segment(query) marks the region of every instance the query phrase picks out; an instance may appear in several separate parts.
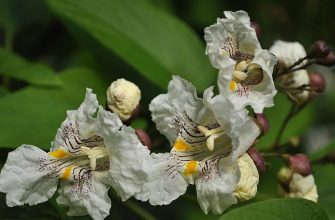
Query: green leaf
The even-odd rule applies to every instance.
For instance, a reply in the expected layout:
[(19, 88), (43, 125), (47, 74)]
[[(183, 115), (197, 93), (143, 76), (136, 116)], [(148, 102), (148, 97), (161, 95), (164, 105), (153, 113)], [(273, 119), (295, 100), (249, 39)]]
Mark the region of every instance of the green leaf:
[[(261, 138), (259, 143), (256, 145), (260, 149), (268, 149), (274, 142), (284, 119), (288, 113), (291, 107), (291, 101), (287, 99), (285, 95), (279, 92), (274, 99), (275, 107), (265, 109), (265, 114), (269, 120), (270, 130), (265, 136)], [(314, 105), (309, 105), (295, 116), (288, 124), (281, 139), (281, 143), (284, 143), (288, 141), (290, 137), (298, 135), (302, 135), (309, 127), (312, 123), (314, 119)]]
[(1, 86), (0, 87), (0, 98), (8, 94), (9, 94), (9, 92), (5, 87)]
[(0, 48), (0, 74), (3, 75), (20, 80), (33, 84), (37, 85), (50, 86), (61, 86), (61, 81), (58, 76), (48, 66), (41, 64), (28, 62), (19, 56), (13, 53)]
[(221, 217), (220, 220), (259, 220), (263, 219), (266, 220), (268, 219), (275, 220), (328, 220), (329, 219), (326, 212), (317, 204), (308, 200), (302, 199), (276, 199), (260, 202), (254, 203), (231, 211)]
[(66, 116), (66, 110), (77, 109), (84, 98), (86, 92), (85, 88), (92, 88), (95, 93), (100, 97), (105, 97), (105, 90), (107, 87), (107, 82), (97, 73), (85, 68), (75, 68), (63, 72), (59, 75), (64, 83), (62, 87), (47, 88), (41, 87), (28, 87), (12, 94), (7, 95), (0, 99), (0, 103), (1, 115), (6, 116), (1, 118), (0, 129), (0, 147), (15, 148), (22, 144), (31, 144), (46, 149), (50, 149), (50, 143), (54, 138), (57, 129)]
[(65, 21), (74, 23), (86, 31), (107, 48), (111, 50), (131, 65), (142, 74), (154, 83), (162, 88), (166, 88), (168, 82), (171, 78), (171, 74), (177, 74), (189, 80), (197, 86), (199, 90), (203, 90), (214, 81), (216, 75), (210, 64), (203, 45), (192, 31), (183, 23), (160, 9), (155, 7), (144, 0), (124, 0), (120, 1), (100, 0), (98, 4), (94, 1), (88, 0), (49, 0), (48, 2), (52, 10), (62, 17)]
[(0, 0), (0, 25), (9, 31), (14, 32), (20, 29), (33, 25), (33, 24), (46, 22), (50, 16), (50, 13), (44, 0), (35, 0), (31, 1), (21, 0)]
[(334, 176), (335, 170), (335, 166), (334, 164), (330, 164), (320, 165), (318, 164), (313, 166), (314, 176), (317, 187), (319, 198), (318, 202), (327, 212), (330, 218), (330, 219), (335, 220), (335, 211), (334, 207), (335, 201), (335, 174)]
[(319, 160), (332, 153), (335, 152), (335, 140), (332, 141), (327, 145), (310, 153), (309, 156), (309, 158), (312, 160), (310, 161), (315, 161)]

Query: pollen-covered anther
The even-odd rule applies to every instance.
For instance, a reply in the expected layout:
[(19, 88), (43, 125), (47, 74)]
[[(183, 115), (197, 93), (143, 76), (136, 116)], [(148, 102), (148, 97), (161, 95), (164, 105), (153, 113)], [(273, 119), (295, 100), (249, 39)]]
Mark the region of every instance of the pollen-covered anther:
[(246, 61), (242, 61), (240, 62), (236, 65), (235, 70), (245, 72), (246, 71), (248, 67), (248, 63)]
[(241, 83), (245, 85), (256, 85), (262, 81), (263, 77), (263, 71), (261, 66), (257, 64), (253, 63), (251, 63), (248, 61), (240, 61), (235, 67), (235, 69), (233, 75), (233, 80), (239, 83)]
[(209, 129), (203, 126), (197, 126), (198, 130), (206, 137), (208, 137), (206, 143), (207, 147), (209, 151), (213, 151), (214, 147), (215, 138), (216, 139), (220, 137), (225, 133), (222, 127), (215, 128), (213, 129)]
[(92, 170), (95, 170), (96, 168), (96, 163), (97, 159), (103, 158), (104, 157), (109, 156), (109, 151), (107, 148), (103, 147), (97, 147), (91, 148), (83, 146), (80, 148), (82, 156), (83, 155), (87, 155), (90, 161), (90, 166)]
[(237, 82), (240, 82), (246, 79), (247, 78), (247, 74), (246, 73), (241, 71), (235, 70), (233, 74), (233, 80)]
[(263, 71), (261, 66), (257, 64), (251, 63), (253, 64), (249, 64), (249, 65), (246, 72), (247, 76), (245, 80), (243, 80), (243, 84), (250, 85), (256, 85), (260, 83), (263, 79)]

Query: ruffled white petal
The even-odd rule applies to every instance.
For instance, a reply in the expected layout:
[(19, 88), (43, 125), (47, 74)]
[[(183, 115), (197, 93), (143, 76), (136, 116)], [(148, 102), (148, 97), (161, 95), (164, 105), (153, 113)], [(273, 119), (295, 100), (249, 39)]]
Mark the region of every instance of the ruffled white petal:
[(277, 92), (273, 81), (272, 76), (273, 69), (277, 61), (276, 57), (271, 54), (266, 50), (259, 50), (256, 54), (252, 62), (262, 67), (263, 73), (263, 79), (259, 84), (246, 87), (248, 91), (244, 91), (243, 92), (244, 88), (240, 88), (242, 92), (235, 91), (231, 91), (230, 85), (232, 78), (234, 70), (234, 65), (235, 64), (231, 63), (220, 70), (218, 78), (218, 84), (220, 91), (220, 93), (229, 99), (233, 105), (234, 109), (239, 110), (245, 108), (248, 104), (253, 108), (256, 113), (262, 113), (264, 108), (271, 107), (273, 106), (273, 98)]
[(137, 193), (135, 197), (140, 200), (145, 201), (149, 200), (150, 205), (165, 205), (170, 204), (174, 200), (185, 193), (187, 188), (188, 184), (184, 178), (179, 172), (179, 171), (174, 169), (174, 166), (178, 161), (173, 158), (169, 153), (161, 154), (156, 154), (152, 153), (151, 168), (149, 178), (144, 184), (141, 192)]
[(189, 117), (196, 121), (203, 116), (203, 100), (197, 97), (195, 86), (178, 76), (173, 76), (173, 79), (170, 81), (167, 94), (162, 94), (153, 99), (150, 104), (149, 108), (152, 114), (152, 118), (155, 123), (157, 128), (161, 133), (167, 137), (172, 145), (176, 139), (178, 132), (176, 126), (175, 117), (186, 112)]
[(240, 156), (253, 144), (256, 139), (260, 134), (260, 130), (256, 123), (249, 117), (246, 109), (242, 109), (238, 111), (234, 109), (231, 102), (221, 94), (213, 97), (213, 93), (211, 87), (204, 92), (204, 101), (207, 107), (212, 110), (217, 121), (224, 129), (225, 133), (231, 138), (232, 142), (232, 159), (235, 160)]
[(201, 208), (206, 214), (211, 210), (215, 214), (220, 214), (226, 209), (233, 204), (238, 203), (233, 193), (237, 185), (239, 178), (239, 174), (238, 165), (230, 163), (231, 159), (225, 158), (220, 161), (219, 165), (220, 173), (213, 172), (202, 178), (198, 178), (195, 184), (197, 192), (197, 198)]
[(226, 11), (225, 14), (226, 18), (221, 19), (217, 19), (217, 23), (206, 28), (205, 29), (205, 39), (207, 43), (206, 53), (209, 57), (211, 62), (214, 67), (220, 69), (226, 67), (226, 62), (230, 60), (232, 56), (232, 52), (235, 57), (237, 51), (243, 54), (255, 54), (256, 51), (262, 49), (259, 43), (254, 29), (250, 27), (250, 21), (249, 17), (247, 13), (243, 11), (239, 11), (235, 12)]
[(86, 192), (77, 193), (78, 187), (76, 182), (62, 182), (59, 191), (58, 189), (59, 196), (57, 199), (58, 204), (66, 206), (69, 206), (69, 210), (67, 214), (70, 216), (80, 216), (89, 214), (94, 220), (102, 220), (109, 215), (109, 211), (111, 207), (111, 202), (108, 196), (108, 186), (101, 182), (100, 180), (93, 176), (90, 181), (85, 182), (81, 187)]
[(148, 175), (149, 169), (150, 152), (139, 140), (133, 128), (123, 126), (120, 131), (114, 130), (112, 124), (115, 124), (119, 120), (116, 114), (105, 111), (100, 109), (98, 113), (99, 128), (98, 129), (97, 134), (104, 138), (105, 147), (110, 150), (109, 161), (110, 161), (109, 176), (107, 181), (116, 191), (121, 198), (125, 200), (132, 196), (136, 193), (140, 191), (143, 184), (146, 180)]
[[(62, 122), (61, 126), (57, 131), (53, 144), (53, 150), (54, 150), (60, 147), (71, 148), (71, 145), (69, 145), (69, 139), (77, 138), (81, 139), (89, 138), (94, 135), (94, 131), (96, 130), (96, 126), (95, 119), (92, 115), (96, 113), (98, 106), (98, 102), (96, 96), (91, 89), (87, 89), (85, 98), (83, 102), (77, 110), (71, 110), (67, 111), (67, 118)], [(73, 141), (72, 145), (77, 142)]]
[(58, 179), (49, 177), (47, 175), (47, 171), (39, 171), (39, 160), (48, 158), (47, 153), (37, 147), (29, 145), (22, 145), (18, 148), (8, 154), (8, 158), (0, 174), (0, 191), (6, 193), (6, 202), (9, 207), (26, 204), (33, 205), (44, 202), (51, 198), (57, 188)]

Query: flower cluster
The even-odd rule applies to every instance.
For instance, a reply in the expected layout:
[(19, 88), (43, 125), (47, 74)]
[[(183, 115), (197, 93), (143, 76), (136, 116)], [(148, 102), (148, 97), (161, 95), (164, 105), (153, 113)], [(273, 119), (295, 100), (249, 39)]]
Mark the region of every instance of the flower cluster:
[[(265, 163), (262, 155), (254, 147), (259, 139), (269, 130), (269, 124), (262, 110), (274, 105), (273, 99), (278, 90), (285, 92), (298, 107), (304, 106), (310, 99), (324, 90), (325, 82), (320, 74), (307, 72), (306, 68), (312, 62), (322, 64), (334, 63), (334, 54), (323, 41), (315, 42), (308, 55), (301, 44), (278, 41), (268, 50), (262, 49), (258, 39), (261, 27), (251, 21), (247, 13), (243, 11), (231, 12), (226, 10), (225, 17), (205, 29), (206, 53), (213, 66), (218, 72), (217, 80), (218, 94), (212, 85), (203, 92), (202, 98), (198, 97), (196, 89), (191, 83), (178, 76), (174, 76), (169, 84), (167, 93), (159, 95), (152, 100), (149, 107), (153, 121), (160, 133), (168, 139), (171, 147), (170, 152), (160, 153), (153, 153), (149, 151), (151, 144), (148, 134), (143, 130), (136, 130), (123, 124), (139, 114), (140, 90), (135, 84), (123, 79), (113, 82), (107, 91), (106, 111), (99, 105), (96, 96), (87, 88), (85, 99), (78, 109), (67, 112), (67, 117), (59, 129), (48, 153), (35, 146), (23, 145), (10, 153), (0, 175), (0, 191), (6, 193), (7, 205), (11, 207), (25, 204), (34, 205), (46, 201), (52, 197), (60, 181), (57, 204), (69, 206), (68, 216), (89, 215), (94, 219), (103, 219), (108, 216), (111, 205), (108, 190), (111, 186), (124, 201), (131, 197), (148, 202), (153, 205), (167, 205), (185, 193), (189, 185), (195, 185), (199, 205), (206, 214), (210, 211), (216, 214), (221, 213), (233, 204), (251, 199), (256, 195), (260, 176), (265, 170)], [(283, 195), (290, 197), (300, 197), (317, 201), (317, 191), (311, 171), (310, 164), (304, 156), (297, 155), (289, 157), (289, 166), (282, 169), (279, 175)]]

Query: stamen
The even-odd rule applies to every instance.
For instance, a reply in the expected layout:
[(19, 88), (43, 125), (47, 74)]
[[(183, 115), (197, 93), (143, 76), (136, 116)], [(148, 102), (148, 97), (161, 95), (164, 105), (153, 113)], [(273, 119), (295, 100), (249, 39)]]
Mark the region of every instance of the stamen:
[(96, 168), (96, 160), (104, 157), (109, 156), (110, 151), (105, 147), (98, 147), (90, 148), (83, 146), (81, 148), (81, 152), (83, 155), (87, 155), (90, 160), (90, 166), (92, 170), (95, 170)]
[(236, 70), (235, 70), (233, 74), (234, 81), (240, 82), (246, 79), (248, 75), (244, 72)]
[(246, 71), (248, 67), (248, 63), (246, 61), (242, 61), (236, 65), (235, 70), (245, 72)]
[(215, 139), (216, 139), (220, 137), (224, 134), (225, 134), (224, 129), (221, 127), (220, 127), (213, 129), (210, 130), (203, 126), (197, 126), (198, 130), (206, 137), (208, 137), (207, 142), (206, 140), (207, 149), (208, 147), (209, 151), (213, 151), (214, 147), (214, 145)]

